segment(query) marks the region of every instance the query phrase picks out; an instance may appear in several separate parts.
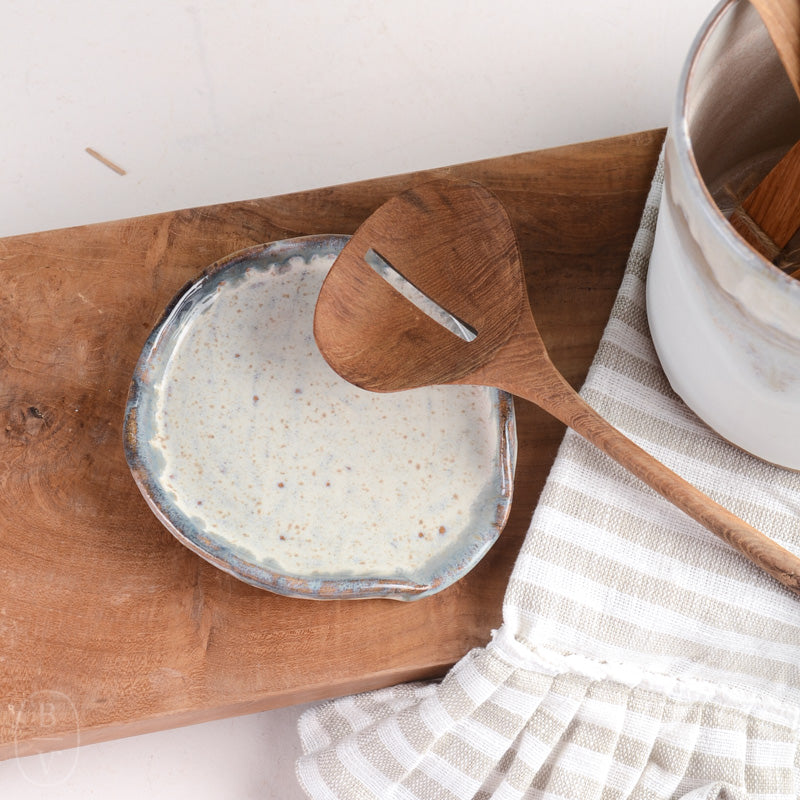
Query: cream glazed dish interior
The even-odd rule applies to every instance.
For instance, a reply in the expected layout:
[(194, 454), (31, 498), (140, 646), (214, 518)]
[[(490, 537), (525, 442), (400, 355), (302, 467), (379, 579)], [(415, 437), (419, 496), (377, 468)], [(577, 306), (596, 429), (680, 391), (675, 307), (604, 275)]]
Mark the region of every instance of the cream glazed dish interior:
[(313, 339), (313, 312), (322, 281), (348, 236), (311, 236), (257, 246), (234, 254), (216, 263), (171, 302), (143, 348), (131, 385), (125, 416), (124, 445), (132, 474), (153, 512), (178, 540), (211, 563), (246, 582), (283, 595), (319, 599), (385, 597), (407, 601), (441, 591), (472, 569), (500, 535), (510, 511), (516, 455), (516, 433), (512, 397), (485, 387), (440, 386), (390, 394), (369, 393), (344, 381), (324, 362)]

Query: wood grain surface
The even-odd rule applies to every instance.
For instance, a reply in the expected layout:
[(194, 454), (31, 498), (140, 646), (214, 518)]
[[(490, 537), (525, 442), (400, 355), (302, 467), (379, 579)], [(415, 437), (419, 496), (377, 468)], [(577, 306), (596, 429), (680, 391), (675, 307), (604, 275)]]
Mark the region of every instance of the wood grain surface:
[(733, 212), (730, 218), (732, 225), (754, 249), (772, 262), (778, 257), (800, 227), (800, 142), (796, 142), (756, 187)]
[(768, 31), (782, 63), (799, 99), (800, 97), (800, 5), (794, 0), (751, 0), (752, 5), (757, 9)]
[(602, 333), (639, 220), (664, 133), (652, 132), (283, 196), (182, 211), (0, 240), (0, 758), (30, 754), (441, 675), (471, 647), (482, 645), (501, 620), (502, 597), (519, 547), (563, 432), (563, 426), (528, 403), (517, 403), (519, 443), (515, 500), (509, 524), (489, 554), (466, 578), (438, 595), (410, 604), (383, 600), (321, 602), (287, 599), (250, 587), (212, 567), (178, 543), (154, 518), (135, 486), (124, 459), (121, 436), (124, 405), (135, 362), (149, 332), (174, 294), (215, 260), (247, 245), (312, 233), (350, 233), (390, 195), (436, 175), (478, 180), (494, 191), (509, 211), (520, 241), (528, 288), (541, 333), (556, 364), (574, 386), (582, 381)]

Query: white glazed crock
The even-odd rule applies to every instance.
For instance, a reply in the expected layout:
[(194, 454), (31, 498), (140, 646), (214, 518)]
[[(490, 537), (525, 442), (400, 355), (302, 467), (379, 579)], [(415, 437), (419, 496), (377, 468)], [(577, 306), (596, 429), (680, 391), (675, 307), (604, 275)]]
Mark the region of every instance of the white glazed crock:
[(665, 146), (665, 182), (647, 284), (647, 308), (652, 337), (665, 372), (674, 390), (700, 418), (727, 440), (755, 455), (784, 467), (800, 470), (800, 280), (790, 277), (751, 249), (729, 224), (724, 213), (725, 185), (736, 189), (745, 180), (752, 182), (764, 174), (800, 136), (800, 106), (759, 16), (747, 0), (725, 0), (716, 7), (695, 40), (685, 65)]

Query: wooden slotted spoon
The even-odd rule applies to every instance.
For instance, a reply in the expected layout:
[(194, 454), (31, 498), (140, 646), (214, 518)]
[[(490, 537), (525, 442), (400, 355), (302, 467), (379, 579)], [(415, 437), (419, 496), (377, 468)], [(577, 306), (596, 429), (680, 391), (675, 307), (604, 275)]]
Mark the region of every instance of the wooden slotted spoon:
[[(414, 188), (388, 201), (365, 221), (339, 255), (322, 286), (315, 311), (314, 334), (321, 353), (334, 370), (350, 382), (368, 390), (387, 392), (438, 384), (468, 384), (494, 386), (535, 403), (573, 429), (795, 593), (800, 594), (800, 559), (719, 505), (641, 449), (594, 411), (575, 391), (550, 361), (530, 309), (518, 244), (508, 216), (496, 197), (478, 184), (439, 180)], [(375, 261), (375, 253), (429, 298), (478, 334), (471, 342), (455, 335), (407, 300), (365, 260)]]

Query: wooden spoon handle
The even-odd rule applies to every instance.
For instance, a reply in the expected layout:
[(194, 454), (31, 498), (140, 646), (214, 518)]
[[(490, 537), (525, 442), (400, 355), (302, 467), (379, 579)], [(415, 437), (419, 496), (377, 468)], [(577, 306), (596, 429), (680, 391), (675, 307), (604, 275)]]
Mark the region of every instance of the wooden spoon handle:
[(796, 594), (800, 595), (800, 558), (777, 543), (714, 501), (641, 448), (603, 418), (569, 387), (570, 397), (564, 396), (555, 408), (545, 408), (692, 518), (732, 546), (747, 558)]
[(684, 512), (730, 545), (793, 592), (800, 595), (800, 558), (777, 543), (717, 503), (656, 459), (615, 428), (582, 399), (551, 362), (531, 315), (520, 321), (517, 333), (508, 343), (490, 366), (463, 378), (459, 382), (493, 385), (535, 403), (581, 435)]
[[(757, 251), (770, 261), (774, 260), (800, 227), (800, 142), (797, 142), (732, 214), (730, 221), (739, 234)], [(800, 98), (800, 2), (796, 0), (751, 0), (766, 26), (780, 59), (796, 93)]]
[(797, 94), (800, 98), (800, 4), (795, 0), (751, 0), (752, 5), (757, 9), (768, 31), (789, 78)]
[(772, 262), (794, 235), (800, 226), (800, 141), (798, 141), (758, 185), (731, 214), (730, 222), (740, 235), (755, 249)]

